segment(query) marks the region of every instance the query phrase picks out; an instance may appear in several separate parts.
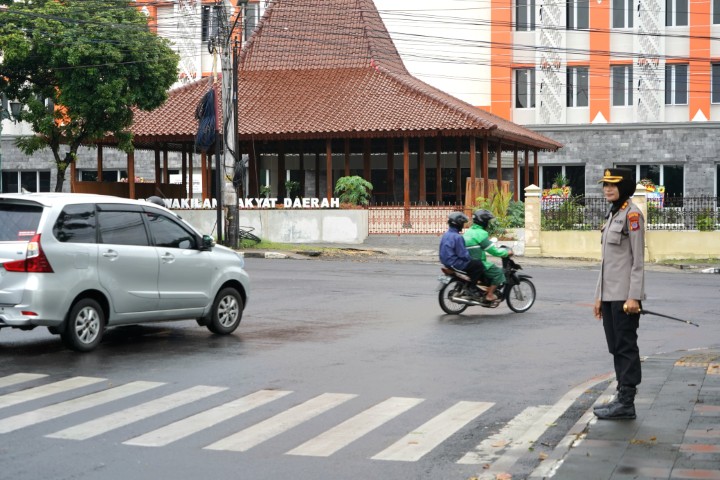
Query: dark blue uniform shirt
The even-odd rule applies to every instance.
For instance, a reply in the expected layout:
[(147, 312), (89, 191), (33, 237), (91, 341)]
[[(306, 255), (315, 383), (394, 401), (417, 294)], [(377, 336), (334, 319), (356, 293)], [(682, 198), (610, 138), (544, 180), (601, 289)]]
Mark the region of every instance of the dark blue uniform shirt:
[(443, 235), (440, 240), (439, 255), (440, 260), (443, 265), (461, 270), (465, 270), (471, 259), (462, 236), (457, 228), (451, 226)]

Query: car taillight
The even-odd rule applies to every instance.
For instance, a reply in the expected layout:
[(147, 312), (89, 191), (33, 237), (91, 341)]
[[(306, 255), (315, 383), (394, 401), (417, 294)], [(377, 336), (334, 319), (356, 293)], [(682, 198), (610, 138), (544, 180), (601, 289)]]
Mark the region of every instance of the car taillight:
[(17, 272), (53, 273), (53, 269), (44, 253), (40, 244), (40, 234), (35, 234), (28, 243), (26, 249), (26, 258), (22, 260), (11, 261), (3, 263), (3, 267), (8, 271)]

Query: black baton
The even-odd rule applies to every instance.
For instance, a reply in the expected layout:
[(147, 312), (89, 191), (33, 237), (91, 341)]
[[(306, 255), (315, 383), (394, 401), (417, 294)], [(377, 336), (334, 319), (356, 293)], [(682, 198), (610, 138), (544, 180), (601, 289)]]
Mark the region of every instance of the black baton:
[(646, 314), (653, 315), (673, 320), (689, 324), (694, 326), (699, 327), (699, 325), (690, 321), (671, 316), (654, 312), (642, 309), (639, 313), (642, 314)]

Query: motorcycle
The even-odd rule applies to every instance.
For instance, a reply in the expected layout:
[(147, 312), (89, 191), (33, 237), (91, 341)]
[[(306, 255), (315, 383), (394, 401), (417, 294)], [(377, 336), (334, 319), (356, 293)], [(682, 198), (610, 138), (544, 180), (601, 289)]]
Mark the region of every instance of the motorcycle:
[(487, 308), (495, 308), (504, 301), (513, 312), (520, 313), (528, 311), (535, 302), (536, 290), (529, 275), (517, 273), (523, 268), (509, 256), (502, 258), (502, 266), (505, 276), (505, 283), (497, 288), (495, 292), (498, 300), (490, 302), (484, 299), (489, 286), (480, 281), (476, 285), (481, 295), (469, 293), (471, 286), (470, 278), (467, 274), (445, 267), (441, 268), (443, 274), (438, 279), (439, 302), (442, 309), (449, 314), (459, 314), (463, 312), (470, 306), (481, 306)]

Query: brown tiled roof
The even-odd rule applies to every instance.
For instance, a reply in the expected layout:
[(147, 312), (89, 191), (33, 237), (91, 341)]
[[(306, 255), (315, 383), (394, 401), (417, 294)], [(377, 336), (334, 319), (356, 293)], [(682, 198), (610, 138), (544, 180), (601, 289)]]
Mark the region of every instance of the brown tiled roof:
[[(238, 89), (238, 130), (241, 139), (269, 140), (356, 137), (427, 136), (469, 136), (502, 138), (506, 143), (554, 151), (562, 145), (544, 136), (461, 101), (411, 76), (406, 69), (378, 13), (372, 0), (275, 0), (267, 9), (255, 32), (241, 53)], [(194, 117), (195, 108), (208, 87), (206, 79), (171, 92), (166, 105), (152, 112), (137, 112), (132, 130), (137, 142), (154, 137), (158, 140), (194, 135), (198, 125)]]

